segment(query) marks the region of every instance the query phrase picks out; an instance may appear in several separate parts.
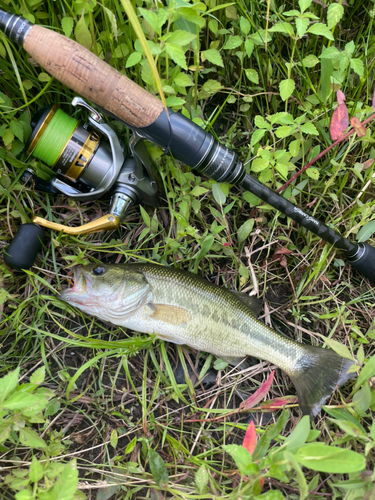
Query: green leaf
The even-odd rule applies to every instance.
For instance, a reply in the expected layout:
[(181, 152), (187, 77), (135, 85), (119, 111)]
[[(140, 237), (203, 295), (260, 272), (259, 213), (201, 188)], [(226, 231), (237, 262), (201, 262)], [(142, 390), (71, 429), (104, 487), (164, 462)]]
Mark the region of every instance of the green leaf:
[(19, 433), (20, 441), (22, 444), (31, 448), (38, 448), (43, 449), (47, 447), (47, 446), (45, 442), (37, 433), (37, 432), (27, 427), (23, 427), (25, 428), (20, 429)]
[(18, 367), (17, 369), (9, 373), (0, 379), (0, 407), (2, 403), (11, 393), (12, 393), (17, 386), (19, 375), (20, 368)]
[(341, 474), (356, 472), (363, 470), (366, 464), (366, 460), (364, 456), (358, 453), (345, 448), (341, 448), (333, 446), (329, 446), (322, 443), (311, 443), (300, 448), (294, 455), (297, 461), (304, 466), (313, 470), (326, 473)]
[(0, 57), (4, 59), (6, 58), (6, 50), (3, 44), (3, 43), (0, 42)]
[(30, 410), (31, 408), (35, 408), (36, 410), (40, 407), (41, 401), (37, 396), (28, 393), (20, 392), (16, 392), (11, 395), (3, 404), (3, 409), (13, 410), (11, 411), (26, 409)]
[(259, 76), (257, 71), (253, 69), (245, 69), (245, 73), (248, 79), (252, 82), (256, 84), (260, 83), (259, 82)]
[(216, 202), (221, 205), (221, 206), (225, 204), (226, 198), (226, 196), (221, 188), (220, 184), (219, 183), (215, 183), (213, 184), (212, 185), (212, 190), (213, 196)]
[(265, 169), (269, 166), (269, 160), (264, 158), (255, 158), (252, 163), (251, 168), (252, 171), (257, 172), (263, 171)]
[(350, 66), (351, 68), (358, 76), (362, 77), (364, 73), (364, 67), (363, 62), (359, 59), (358, 59), (355, 58), (350, 60)]
[(208, 192), (209, 191), (208, 189), (201, 186), (195, 186), (190, 193), (193, 196), (200, 196)]
[(245, 42), (245, 50), (248, 57), (251, 57), (252, 54), (254, 49), (254, 44), (252, 40), (248, 39)]
[(45, 376), (45, 367), (43, 366), (39, 368), (34, 372), (33, 373), (30, 378), (30, 382), (33, 384), (39, 385), (44, 382)]
[(353, 360), (353, 357), (350, 352), (348, 348), (343, 344), (342, 343), (332, 339), (326, 338), (325, 341), (329, 347), (341, 356), (348, 359)]
[(221, 358), (217, 358), (214, 363), (213, 368), (216, 370), (220, 370), (225, 369), (228, 365), (229, 364), (228, 361), (222, 360)]
[(15, 500), (31, 500), (36, 497), (28, 490), (24, 489), (19, 491), (15, 494)]
[(307, 55), (302, 61), (303, 66), (306, 68), (311, 68), (315, 66), (315, 65), (319, 63), (319, 59), (314, 55)]
[(44, 83), (49, 82), (49, 81), (52, 77), (46, 73), (45, 72), (41, 72), (38, 76), (38, 80)]
[(213, 64), (223, 67), (224, 66), (222, 58), (220, 54), (217, 50), (213, 49), (209, 49), (207, 50), (202, 52), (202, 53), (207, 60)]
[(237, 233), (238, 241), (239, 245), (246, 241), (247, 238), (251, 232), (254, 226), (254, 219), (248, 219), (248, 220), (244, 222), (238, 230)]
[(330, 30), (336, 26), (341, 19), (344, 13), (344, 9), (342, 5), (339, 3), (333, 3), (329, 5), (327, 12), (327, 23), (328, 27)]
[(270, 31), (268, 32), (277, 32), (284, 33), (289, 35), (294, 36), (294, 31), (293, 27), (290, 23), (286, 22), (278, 22), (268, 30)]
[(320, 176), (319, 170), (317, 168), (313, 167), (309, 167), (306, 171), (306, 174), (311, 178), (315, 180), (318, 180)]
[(149, 449), (149, 463), (152, 476), (157, 485), (161, 486), (168, 483), (169, 479), (167, 468), (165, 463), (157, 452), (153, 449)]
[(138, 52), (133, 52), (128, 58), (126, 62), (126, 68), (132, 67), (140, 62), (142, 58), (142, 54)]
[(293, 140), (289, 145), (289, 151), (292, 156), (292, 157), (296, 157), (299, 153), (300, 149), (300, 144), (301, 146), (300, 140)]
[(303, 124), (300, 127), (300, 129), (303, 133), (315, 135), (319, 135), (319, 133), (316, 128), (312, 123), (308, 122)]
[(168, 54), (175, 63), (175, 64), (184, 69), (187, 70), (186, 60), (184, 52), (181, 47), (176, 44), (170, 43), (166, 43), (165, 46), (166, 50)]
[(249, 451), (242, 446), (234, 444), (224, 445), (223, 447), (224, 451), (230, 454), (235, 461), (238, 468), (242, 476), (243, 475), (254, 474), (260, 472), (259, 465), (252, 463), (252, 456)]
[(163, 37), (162, 36), (162, 40), (166, 41), (166, 42), (175, 44), (181, 47), (185, 46), (189, 44), (195, 39), (196, 39), (196, 35), (184, 30), (176, 30), (171, 33), (169, 33)]
[(241, 16), (240, 21), (240, 26), (241, 32), (245, 34), (246, 35), (249, 33), (250, 29), (250, 25), (249, 21), (245, 18)]
[(130, 454), (134, 449), (136, 445), (137, 441), (137, 436), (135, 436), (130, 442), (127, 446), (125, 450), (125, 454)]
[(253, 146), (259, 142), (263, 137), (267, 131), (266, 129), (258, 129), (252, 134), (251, 139), (250, 146)]
[(297, 31), (299, 38), (302, 38), (304, 35), (305, 34), (310, 22), (308, 18), (296, 18), (296, 25)]
[(211, 18), (208, 24), (209, 30), (213, 32), (216, 37), (218, 29), (218, 24), (216, 20), (212, 19)]
[(312, 2), (312, 0), (299, 0), (299, 4), (301, 12), (302, 13), (309, 8)]
[(118, 435), (116, 429), (113, 429), (113, 430), (110, 437), (110, 443), (113, 448), (116, 449), (118, 442)]
[(178, 73), (173, 79), (173, 83), (174, 83), (179, 86), (185, 87), (194, 85), (193, 81), (191, 80), (190, 76), (185, 73)]
[(159, 23), (158, 17), (155, 11), (148, 10), (141, 8), (139, 8), (140, 13), (147, 22), (156, 33), (160, 36), (161, 34), (161, 27)]
[(227, 41), (223, 47), (223, 49), (227, 50), (234, 49), (242, 45), (243, 41), (241, 37), (239, 36), (230, 36)]
[(126, 57), (129, 53), (129, 49), (127, 44), (125, 43), (121, 43), (116, 46), (114, 53), (114, 54), (117, 59), (122, 59)]
[(207, 468), (203, 463), (198, 470), (195, 475), (195, 483), (197, 487), (198, 491), (201, 495), (205, 493), (206, 485), (207, 487), (209, 477), (208, 476), (208, 472)]
[(359, 422), (357, 425), (354, 423), (350, 421), (346, 420), (338, 420), (330, 418), (329, 420), (333, 423), (340, 427), (343, 431), (351, 436), (358, 438), (366, 439), (367, 438), (366, 434), (360, 427)]
[(340, 53), (337, 48), (332, 46), (327, 48), (324, 47), (322, 52), (320, 56), (318, 57), (321, 59), (333, 59), (337, 58), (340, 54)]
[(205, 98), (211, 95), (213, 95), (223, 88), (220, 82), (211, 79), (207, 81), (206, 81), (202, 87), (202, 88), (198, 95), (199, 98)]
[(279, 418), (276, 423), (267, 427), (265, 431), (261, 436), (257, 443), (255, 450), (253, 454), (253, 460), (256, 461), (262, 459), (266, 454), (272, 440), (276, 438), (281, 432), (285, 426), (289, 419), (290, 414), (289, 410), (283, 410)]
[(151, 223), (150, 218), (148, 214), (142, 206), (141, 205), (139, 206), (141, 215), (144, 222), (148, 228), (150, 227)]
[(243, 196), (244, 200), (252, 206), (256, 206), (260, 204), (261, 200), (255, 195), (254, 194), (247, 191), (243, 193)]
[(71, 462), (66, 464), (62, 472), (57, 479), (52, 491), (53, 496), (53, 500), (73, 500), (74, 497), (77, 490), (78, 480), (78, 471), (76, 465), (76, 459)]
[(308, 489), (309, 490), (305, 476), (297, 462), (293, 454), (287, 451), (285, 452), (284, 453), (284, 458), (290, 462), (296, 473), (299, 488), (300, 500), (302, 500), (306, 499), (309, 493)]
[(374, 355), (366, 362), (364, 366), (361, 370), (358, 377), (355, 387), (356, 388), (357, 388), (367, 380), (371, 378), (375, 375), (375, 355)]
[(205, 19), (198, 13), (191, 8), (191, 6), (185, 8), (179, 9), (179, 13), (184, 17), (184, 20), (194, 24), (197, 25), (202, 28), (206, 23)]
[(196, 270), (198, 270), (197, 266), (199, 263), (210, 250), (214, 242), (214, 238), (212, 234), (209, 233), (204, 239), (201, 243), (201, 247), (198, 253), (195, 258), (196, 260)]
[(178, 106), (182, 106), (185, 104), (186, 100), (176, 96), (171, 96), (167, 98), (166, 101), (167, 106), (168, 106), (172, 108)]
[(295, 129), (295, 127), (287, 126), (281, 126), (276, 129), (275, 134), (278, 138), (283, 138), (289, 136)]
[(324, 410), (331, 416), (338, 420), (338, 421), (342, 421), (343, 420), (348, 422), (352, 425), (351, 426), (359, 428), (360, 432), (364, 434), (365, 434), (365, 431), (363, 427), (360, 423), (349, 411), (344, 408), (330, 408), (326, 406), (323, 406)]
[(365, 414), (369, 408), (371, 403), (371, 391), (368, 382), (366, 381), (361, 389), (354, 394), (353, 399), (354, 407), (357, 413), (361, 416), (365, 416)]
[(311, 26), (307, 31), (307, 33), (309, 33), (326, 37), (328, 39), (333, 41), (335, 39), (334, 38), (331, 32), (325, 24), (321, 23), (316, 23)]
[(362, 242), (364, 242), (368, 240), (375, 232), (375, 220), (372, 220), (363, 226), (357, 234), (356, 237), (357, 241)]
[(74, 24), (74, 19), (68, 16), (64, 16), (62, 19), (61, 23), (63, 31), (65, 36), (69, 38), (72, 33)]
[(86, 24), (83, 13), (82, 14), (82, 15), (76, 26), (74, 31), (77, 42), (82, 45), (89, 50), (91, 49), (92, 41), (91, 35), (89, 30)]
[(284, 446), (288, 449), (291, 449), (298, 446), (302, 446), (306, 441), (309, 435), (310, 429), (310, 417), (306, 414), (300, 421), (295, 428), (287, 438), (284, 442)]
[(260, 495), (257, 495), (256, 500), (285, 500), (285, 498), (281, 492), (282, 491), (276, 490), (270, 490)]
[(111, 31), (114, 38), (117, 40), (118, 34), (118, 29), (117, 24), (116, 17), (113, 12), (102, 4), (103, 5), (101, 5), (105, 12), (107, 16), (111, 27)]
[(291, 79), (286, 79), (281, 81), (279, 85), (280, 95), (280, 96), (284, 102), (285, 101), (290, 97), (293, 92), (295, 88), (295, 82)]
[(33, 456), (32, 461), (30, 465), (29, 474), (30, 481), (36, 483), (43, 477), (44, 473), (44, 469), (42, 465), (39, 461), (35, 456)]

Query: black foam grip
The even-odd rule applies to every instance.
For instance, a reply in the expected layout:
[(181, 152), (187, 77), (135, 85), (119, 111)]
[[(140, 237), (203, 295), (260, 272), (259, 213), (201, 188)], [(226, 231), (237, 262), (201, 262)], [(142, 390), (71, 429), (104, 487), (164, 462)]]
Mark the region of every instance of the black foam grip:
[(347, 257), (349, 264), (354, 268), (370, 281), (371, 284), (375, 286), (375, 248), (366, 243), (359, 243), (357, 247), (357, 252), (353, 255)]
[(41, 227), (32, 223), (28, 223), (20, 226), (20, 227), (10, 245), (4, 250), (3, 257), (4, 261), (9, 267), (20, 270), (25, 269), (29, 269), (33, 264), (45, 238), (45, 233)]

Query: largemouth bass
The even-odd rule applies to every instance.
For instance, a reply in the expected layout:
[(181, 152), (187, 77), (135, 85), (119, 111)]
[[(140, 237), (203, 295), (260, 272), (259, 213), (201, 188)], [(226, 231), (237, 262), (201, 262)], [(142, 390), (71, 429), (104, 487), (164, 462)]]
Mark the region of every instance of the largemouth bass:
[(61, 299), (75, 306), (86, 313), (138, 332), (154, 334), (160, 339), (178, 344), (185, 344), (195, 349), (211, 353), (221, 358), (242, 358), (249, 355), (271, 362), (286, 372), (295, 386), (302, 412), (314, 418), (334, 390), (355, 375), (347, 372), (353, 361), (342, 357), (331, 350), (301, 344), (285, 337), (257, 320), (247, 302), (240, 294), (215, 285), (196, 275), (173, 268), (150, 264), (120, 264), (116, 265), (97, 264), (76, 268), (74, 286), (61, 292)]

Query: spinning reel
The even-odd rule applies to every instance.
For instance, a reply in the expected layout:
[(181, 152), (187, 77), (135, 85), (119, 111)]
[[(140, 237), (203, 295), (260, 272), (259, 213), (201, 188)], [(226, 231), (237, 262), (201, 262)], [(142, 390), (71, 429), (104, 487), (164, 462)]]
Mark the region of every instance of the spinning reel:
[(154, 166), (141, 135), (134, 130), (129, 143), (130, 156), (126, 155), (124, 146), (113, 129), (103, 121), (102, 115), (80, 98), (75, 97), (71, 105), (84, 107), (89, 111), (88, 122), (82, 124), (59, 109), (57, 105), (47, 107), (40, 110), (31, 120), (32, 133), (26, 145), (27, 153), (39, 159), (54, 170), (55, 175), (48, 180), (44, 180), (36, 176), (32, 170), (27, 169), (21, 179), (38, 190), (53, 194), (62, 194), (80, 201), (88, 201), (97, 200), (107, 193), (111, 193), (110, 208), (107, 214), (87, 224), (77, 227), (70, 227), (52, 222), (37, 216), (32, 217), (32, 223), (21, 225), (14, 239), (3, 255), (5, 263), (11, 267), (18, 269), (30, 268), (34, 263), (37, 254), (45, 237), (42, 227), (48, 228), (74, 235), (80, 235), (118, 228), (132, 206), (140, 203), (153, 206), (159, 206), (159, 196), (163, 191), (158, 172)]

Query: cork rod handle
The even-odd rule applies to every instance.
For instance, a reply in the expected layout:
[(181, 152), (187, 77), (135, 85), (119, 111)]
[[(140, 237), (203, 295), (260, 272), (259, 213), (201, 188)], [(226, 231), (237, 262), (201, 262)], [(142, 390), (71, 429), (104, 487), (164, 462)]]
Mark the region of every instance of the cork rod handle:
[(107, 110), (131, 126), (139, 128), (151, 125), (158, 117), (164, 109), (161, 101), (142, 88), (82, 46), (69, 38), (37, 25), (33, 25), (24, 40), (23, 47), (49, 74), (79, 94)]

